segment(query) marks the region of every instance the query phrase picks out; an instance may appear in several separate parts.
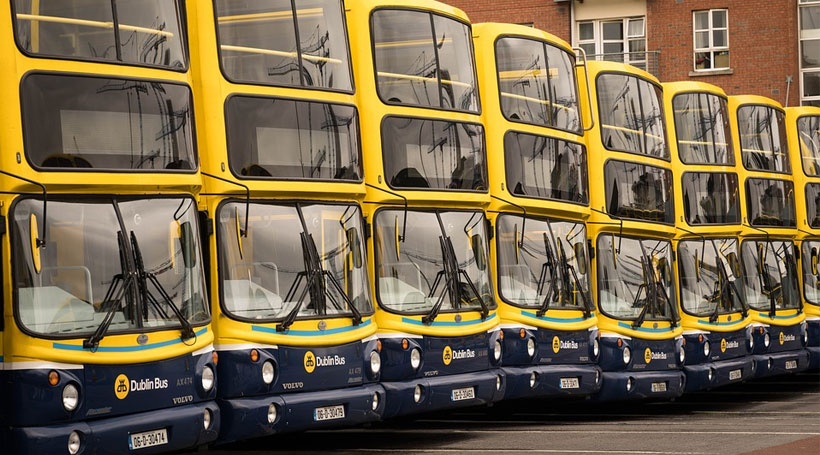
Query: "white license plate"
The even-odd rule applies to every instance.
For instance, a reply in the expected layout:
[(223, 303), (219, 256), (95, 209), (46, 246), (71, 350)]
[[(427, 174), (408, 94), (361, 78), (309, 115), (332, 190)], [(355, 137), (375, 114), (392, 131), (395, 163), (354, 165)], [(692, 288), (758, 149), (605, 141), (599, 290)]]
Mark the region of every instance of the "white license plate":
[(475, 394), (474, 387), (467, 387), (465, 388), (453, 389), (451, 393), (451, 401), (459, 401), (473, 399), (475, 398)]
[(560, 378), (560, 388), (563, 389), (578, 389), (579, 387), (579, 379), (577, 378)]
[(129, 440), (129, 446), (130, 450), (133, 450), (162, 445), (167, 444), (168, 442), (166, 428), (147, 432), (131, 434)]
[(796, 369), (798, 365), (797, 360), (789, 360), (785, 362), (785, 369), (789, 370), (790, 369)]
[(729, 380), (734, 380), (741, 379), (742, 375), (742, 370), (740, 369), (736, 369), (738, 370), (731, 370), (729, 373)]
[(334, 406), (322, 407), (314, 409), (314, 421), (323, 421), (330, 420), (341, 419), (345, 418), (345, 410), (343, 405), (338, 405)]
[(667, 390), (667, 386), (666, 382), (654, 382), (652, 383), (651, 384), (651, 392), (655, 393), (662, 392), (666, 392)]

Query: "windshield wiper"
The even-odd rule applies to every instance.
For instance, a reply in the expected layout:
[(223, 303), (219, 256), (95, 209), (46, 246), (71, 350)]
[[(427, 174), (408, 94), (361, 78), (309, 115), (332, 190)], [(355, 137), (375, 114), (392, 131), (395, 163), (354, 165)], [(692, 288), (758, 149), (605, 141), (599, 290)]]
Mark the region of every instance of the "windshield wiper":
[(558, 273), (556, 265), (557, 260), (554, 255), (551, 245), (545, 233), (543, 233), (543, 240), (545, 247), (546, 259), (542, 265), (537, 288), (537, 293), (540, 294), (543, 289), (544, 283), (547, 277), (547, 271), (549, 275), (550, 284), (546, 295), (540, 307), (536, 312), (536, 316), (540, 317), (548, 311), (553, 298), (558, 292), (556, 283), (558, 280), (557, 275)]
[[(546, 222), (552, 238), (556, 245), (558, 250), (558, 262), (562, 285), (561, 296), (562, 300), (566, 297), (567, 302), (571, 301), (571, 285), (572, 283), (581, 295), (584, 306), (583, 314), (585, 318), (591, 317), (591, 305), (578, 277), (574, 267), (568, 260), (561, 241), (555, 237), (554, 232), (548, 219)], [(569, 281), (572, 277), (572, 282)]]
[[(432, 298), (442, 280), (446, 280), (447, 292), (455, 308), (459, 308), (464, 297), (462, 291), (460, 278), (464, 278), (467, 287), (474, 296), (474, 300), (478, 300), (481, 310), (481, 319), (484, 320), (489, 314), (489, 308), (466, 271), (458, 266), (458, 262), (451, 239), (447, 234), (439, 237), (443, 260), (443, 269), (438, 272), (427, 298)], [(438, 315), (444, 300), (445, 293), (442, 293), (437, 300), (428, 314), (422, 317), (422, 322), (426, 324), (432, 323)], [(439, 224), (443, 234), (443, 225)]]
[[(651, 304), (654, 313), (660, 315), (662, 312), (659, 300), (663, 299), (666, 304), (669, 308), (670, 314), (669, 318), (670, 324), (673, 328), (677, 326), (677, 322), (675, 318), (675, 310), (663, 286), (659, 283), (649, 257), (644, 250), (643, 242), (639, 241), (642, 257), (641, 261), (644, 278), (644, 284), (646, 287), (646, 302), (638, 318), (633, 322), (632, 327), (636, 328), (642, 325), (645, 319), (649, 307)], [(649, 278), (647, 283), (647, 273)], [(636, 301), (639, 293), (636, 296)]]
[(727, 310), (734, 309), (734, 297), (740, 302), (741, 311), (743, 318), (747, 317), (748, 312), (748, 308), (743, 297), (739, 292), (734, 281), (729, 280), (725, 265), (721, 259), (720, 254), (712, 239), (710, 242), (712, 245), (716, 255), (716, 259), (719, 265), (718, 270), (718, 278), (720, 282), (719, 289), (715, 294), (715, 298), (718, 299), (715, 310), (710, 316), (709, 321), (714, 322), (719, 318), (720, 303), (728, 303)]
[[(118, 230), (117, 238), (121, 267), (122, 272), (113, 276), (111, 283), (106, 291), (102, 302), (102, 306), (109, 305), (103, 320), (92, 335), (87, 339), (83, 340), (83, 349), (96, 349), (110, 326), (117, 310), (121, 308), (121, 302), (134, 283), (134, 274), (128, 271), (124, 242), (125, 242), (122, 232)], [(121, 283), (121, 288), (116, 286)]]

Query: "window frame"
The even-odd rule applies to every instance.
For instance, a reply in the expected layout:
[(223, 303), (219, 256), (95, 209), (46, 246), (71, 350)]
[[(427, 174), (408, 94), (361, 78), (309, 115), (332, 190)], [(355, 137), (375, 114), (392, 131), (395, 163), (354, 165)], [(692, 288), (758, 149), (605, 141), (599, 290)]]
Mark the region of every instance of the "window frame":
[(803, 36), (804, 31), (802, 28), (802, 12), (804, 8), (811, 7), (820, 7), (820, 0), (798, 0), (797, 28), (798, 39), (797, 48), (798, 56), (799, 80), (800, 100), (801, 105), (820, 105), (820, 94), (807, 96), (804, 94), (805, 86), (805, 75), (808, 73), (816, 73), (820, 78), (820, 65), (815, 68), (803, 68), (803, 50), (802, 45), (803, 41), (816, 41), (820, 42), (820, 27), (817, 29), (810, 29), (814, 31), (809, 33), (807, 37)]
[(743, 218), (741, 197), (739, 192), (740, 188), (740, 177), (736, 171), (711, 171), (687, 170), (682, 173), (680, 178), (681, 190), (680, 198), (682, 198), (685, 191), (684, 184), (683, 186), (684, 180), (687, 176), (694, 175), (702, 176), (705, 175), (721, 175), (729, 179), (734, 176), (736, 185), (735, 190), (738, 200), (736, 205), (737, 209), (738, 221), (735, 223), (690, 223), (690, 222), (686, 214), (686, 205), (683, 206), (684, 210), (682, 216), (687, 225), (691, 227), (706, 227), (704, 228), (720, 226), (741, 226)]
[[(728, 108), (728, 97), (715, 93), (707, 91), (684, 91), (676, 93), (672, 98), (672, 104), (673, 114), (672, 123), (675, 129), (676, 144), (678, 159), (685, 165), (713, 166), (718, 167), (736, 167), (735, 148), (731, 132), (731, 114)], [(730, 161), (726, 163), (706, 162), (690, 162), (684, 159), (680, 152), (680, 138), (677, 133), (677, 117), (674, 110), (675, 101), (679, 96), (698, 95), (714, 96), (726, 103), (726, 120), (725, 118), (727, 133), (727, 157)]]
[[(604, 43), (622, 43), (621, 62), (633, 65), (638, 67), (645, 71), (648, 71), (648, 53), (647, 46), (648, 42), (646, 33), (647, 29), (647, 15), (616, 18), (583, 20), (575, 22), (576, 41), (577, 47), (593, 44), (595, 52), (587, 55), (595, 55), (597, 60), (607, 60), (604, 48)], [(621, 28), (623, 35), (621, 40), (604, 40), (603, 35), (603, 23), (613, 23), (620, 20), (622, 23)], [(630, 42), (639, 40), (644, 40), (644, 51), (635, 52), (634, 54), (643, 54), (643, 59), (633, 59), (629, 47)], [(629, 23), (636, 20), (643, 20), (643, 35), (629, 36)], [(593, 24), (593, 38), (581, 40), (580, 28), (582, 24)]]
[[(692, 11), (693, 67), (693, 72), (704, 73), (732, 70), (730, 44), (729, 21), (729, 8), (712, 8), (714, 9), (698, 10)], [(708, 53), (710, 56), (711, 68), (698, 68), (696, 57), (697, 53)], [(726, 26), (715, 28), (713, 24), (713, 12), (721, 11), (725, 12), (726, 18)], [(725, 51), (729, 57), (729, 62), (726, 67), (715, 67), (715, 53)], [(705, 48), (697, 48), (697, 32), (708, 32), (709, 40), (709, 46)], [(714, 46), (714, 38), (713, 33), (716, 31), (726, 31), (726, 46)], [(696, 14), (706, 12), (708, 16), (708, 25), (706, 29), (697, 29)]]
[[(674, 174), (670, 167), (643, 161), (634, 161), (615, 157), (606, 159), (603, 164), (604, 188), (604, 200), (605, 204), (604, 211), (612, 219), (623, 221), (630, 221), (642, 223), (657, 224), (663, 226), (674, 226), (676, 213), (675, 203)], [(661, 221), (656, 221), (638, 218), (620, 216), (609, 212), (608, 204), (610, 192), (606, 185), (606, 168), (611, 163), (618, 163), (629, 164), (648, 167), (663, 171), (664, 175), (669, 177), (669, 181), (670, 199), (664, 202), (671, 205), (671, 222)]]
[[(749, 168), (746, 164), (744, 158), (744, 153), (743, 140), (741, 137), (737, 146), (740, 153), (741, 160), (740, 160), (744, 170), (751, 172), (777, 174), (780, 179), (783, 176), (793, 176), (794, 170), (791, 165), (790, 155), (790, 145), (788, 139), (788, 125), (785, 120), (785, 109), (768, 104), (754, 103), (739, 104), (735, 110), (738, 134), (739, 138), (741, 134), (740, 127), (742, 118), (741, 115), (741, 109), (751, 107), (762, 107), (773, 111), (782, 115), (784, 120), (784, 125), (783, 134), (786, 140), (781, 143), (781, 147), (785, 146), (786, 148), (784, 163), (789, 169), (788, 171), (781, 171), (766, 169)], [(781, 138), (771, 135), (772, 140)]]

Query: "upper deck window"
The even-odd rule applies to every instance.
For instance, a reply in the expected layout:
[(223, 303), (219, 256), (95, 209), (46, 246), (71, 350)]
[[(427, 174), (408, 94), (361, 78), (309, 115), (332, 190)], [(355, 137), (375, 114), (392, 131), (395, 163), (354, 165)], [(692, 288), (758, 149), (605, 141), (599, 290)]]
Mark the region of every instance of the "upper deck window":
[(18, 44), (24, 52), (35, 55), (73, 59), (115, 61), (141, 65), (167, 67), (173, 69), (183, 69), (187, 67), (184, 30), (182, 18), (184, 9), (178, 0), (14, 0), (14, 17)]
[(389, 117), (383, 121), (382, 131), (384, 171), (389, 185), (394, 188), (481, 191), (486, 191), (488, 187), (483, 127), (479, 125), (457, 122), (396, 117)]
[(802, 159), (802, 165), (804, 172), (807, 176), (820, 176), (820, 116), (807, 116), (799, 118), (797, 122), (800, 150), (800, 155)]
[(479, 112), (478, 92), (476, 87), (474, 62), (470, 26), (452, 18), (424, 11), (392, 9), (379, 9), (372, 14), (372, 29), (378, 94), (385, 103), (428, 107), (473, 112)]
[(672, 182), (672, 170), (631, 162), (611, 160), (606, 163), (604, 170), (607, 208), (607, 212), (614, 217), (670, 224), (674, 223), (674, 214)]
[(362, 177), (358, 120), (355, 108), (351, 106), (283, 99), (242, 96), (233, 96), (226, 102), (226, 120), (228, 151), (230, 167), (235, 175), (256, 179), (283, 179), (361, 181)]
[(732, 173), (686, 172), (682, 177), (684, 215), (687, 223), (691, 225), (718, 224), (740, 224), (740, 214), (738, 184), (737, 174)]
[(601, 126), (601, 139), (604, 146), (609, 150), (646, 155), (669, 160), (669, 153), (666, 143), (661, 88), (639, 77), (624, 74), (606, 73), (597, 77), (598, 106)]
[(734, 165), (735, 161), (731, 142), (727, 101), (724, 97), (708, 93), (685, 93), (676, 95), (673, 99), (675, 130), (677, 137), (678, 151), (680, 159), (684, 164)]
[(512, 121), (553, 127), (574, 132), (581, 132), (581, 126), (578, 108), (578, 95), (574, 67), (575, 58), (570, 53), (544, 42), (529, 39), (508, 37), (499, 39), (496, 43), (496, 54), (501, 107), (504, 116)]
[(793, 182), (783, 180), (756, 178), (749, 178), (746, 183), (748, 220), (752, 226), (796, 227), (794, 192)]
[(190, 88), (183, 85), (135, 80), (49, 74), (31, 74), (22, 81), (21, 94), (26, 159), (35, 167), (55, 170), (68, 168), (158, 171), (163, 170), (193, 170), (197, 167)]
[(757, 105), (748, 105), (738, 108), (738, 122), (743, 164), (746, 169), (783, 173), (791, 173), (785, 127), (785, 116), (782, 111), (771, 106)]
[(301, 86), (348, 91), (352, 91), (347, 35), (340, 0), (215, 0), (220, 57), (225, 76), (232, 81), (281, 86)]
[(518, 196), (549, 199), (584, 204), (588, 204), (588, 177), (586, 151), (583, 146), (567, 141), (541, 136), (509, 131), (505, 136), (505, 161), (507, 185), (512, 193)]
[(820, 228), (820, 183), (807, 183), (805, 189), (807, 220), (810, 227), (815, 229)]

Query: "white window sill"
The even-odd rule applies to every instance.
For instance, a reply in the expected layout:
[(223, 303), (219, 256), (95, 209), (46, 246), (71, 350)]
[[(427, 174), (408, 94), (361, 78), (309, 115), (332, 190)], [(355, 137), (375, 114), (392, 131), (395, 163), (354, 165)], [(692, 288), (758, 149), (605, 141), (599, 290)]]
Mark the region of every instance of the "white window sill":
[(696, 71), (689, 71), (689, 77), (709, 76), (724, 75), (730, 75), (734, 74), (733, 68), (729, 68), (725, 69), (706, 70)]

